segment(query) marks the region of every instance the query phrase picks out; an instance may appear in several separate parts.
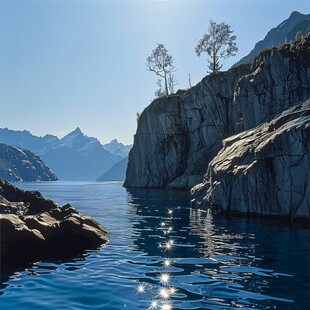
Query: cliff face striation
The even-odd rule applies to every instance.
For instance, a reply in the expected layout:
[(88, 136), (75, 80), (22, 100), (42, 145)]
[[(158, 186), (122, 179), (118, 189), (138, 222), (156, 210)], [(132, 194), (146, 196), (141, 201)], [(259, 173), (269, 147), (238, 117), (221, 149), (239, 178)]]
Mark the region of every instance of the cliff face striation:
[(205, 77), (200, 83), (186, 91), (179, 91), (175, 95), (154, 100), (143, 112), (139, 119), (133, 147), (129, 155), (129, 161), (124, 186), (131, 187), (151, 187), (188, 189), (201, 182), (210, 162), (221, 148), (223, 139), (254, 127), (264, 122), (270, 121), (280, 113), (293, 106), (310, 98), (310, 35), (302, 40), (263, 51), (251, 63), (235, 67), (226, 72), (222, 72)]
[(297, 105), (286, 111), (272, 121), (228, 138), (223, 141), (223, 147), (210, 164), (204, 182), (194, 187), (191, 191), (194, 198), (192, 202), (197, 206), (209, 206), (230, 213), (246, 213), (264, 215), (281, 215), (289, 218), (310, 216), (310, 99), (303, 104)]
[(44, 163), (41, 158), (30, 151), (19, 148), (17, 148), (0, 143), (0, 177), (8, 181), (56, 181), (57, 177), (51, 171)]

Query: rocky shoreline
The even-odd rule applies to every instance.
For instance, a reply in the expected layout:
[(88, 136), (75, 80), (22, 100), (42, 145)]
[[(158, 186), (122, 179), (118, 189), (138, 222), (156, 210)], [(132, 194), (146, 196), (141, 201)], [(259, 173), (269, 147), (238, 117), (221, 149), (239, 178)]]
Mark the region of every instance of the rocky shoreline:
[(285, 217), (290, 219), (310, 217), (310, 184), (309, 180), (310, 162), (309, 152), (310, 71), (310, 35), (295, 41), (264, 50), (249, 64), (237, 66), (225, 72), (219, 72), (205, 77), (200, 83), (184, 92), (154, 100), (140, 116), (132, 150), (130, 152), (124, 187), (166, 188), (191, 190), (193, 197), (193, 205), (203, 209), (213, 207), (228, 214), (238, 213), (252, 215)]
[(108, 242), (108, 234), (103, 226), (90, 217), (79, 213), (75, 208), (68, 204), (62, 207), (51, 200), (44, 198), (39, 192), (21, 190), (0, 178), (0, 219), (1, 253), (1, 267), (16, 265), (38, 259), (48, 259), (54, 257), (63, 257), (75, 255), (82, 252), (87, 249), (95, 249)]

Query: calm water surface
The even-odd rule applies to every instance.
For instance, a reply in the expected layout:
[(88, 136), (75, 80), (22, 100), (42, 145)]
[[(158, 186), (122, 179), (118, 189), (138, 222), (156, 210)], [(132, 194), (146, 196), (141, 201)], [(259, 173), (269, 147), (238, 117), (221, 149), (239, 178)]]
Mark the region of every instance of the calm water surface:
[(272, 221), (248, 220), (244, 218), (227, 218), (189, 207), (189, 197), (185, 192), (152, 190), (125, 190), (120, 183), (89, 183), (57, 182), (55, 183), (29, 183), (17, 184), (21, 188), (41, 191), (45, 197), (50, 198), (61, 204), (70, 203), (82, 212), (91, 215), (106, 227), (110, 234), (110, 242), (100, 250), (87, 251), (78, 257), (65, 261), (37, 262), (11, 275), (2, 285), (0, 292), (0, 309), (153, 309), (309, 309), (309, 288), (310, 232), (308, 228), (298, 225), (290, 226)]

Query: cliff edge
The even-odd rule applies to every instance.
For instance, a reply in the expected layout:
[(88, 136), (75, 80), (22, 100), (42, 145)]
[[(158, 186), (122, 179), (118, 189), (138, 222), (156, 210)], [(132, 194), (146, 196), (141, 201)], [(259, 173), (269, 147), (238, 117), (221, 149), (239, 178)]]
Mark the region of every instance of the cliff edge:
[(189, 189), (203, 181), (209, 164), (222, 147), (222, 140), (231, 136), (255, 127), (265, 122), (269, 122), (282, 112), (310, 98), (310, 35), (297, 41), (262, 51), (251, 63), (239, 65), (227, 71), (209, 75), (195, 86), (185, 91), (180, 91), (173, 95), (156, 99), (144, 110), (139, 119), (133, 147), (129, 154), (129, 159), (124, 186), (129, 187), (148, 187)]

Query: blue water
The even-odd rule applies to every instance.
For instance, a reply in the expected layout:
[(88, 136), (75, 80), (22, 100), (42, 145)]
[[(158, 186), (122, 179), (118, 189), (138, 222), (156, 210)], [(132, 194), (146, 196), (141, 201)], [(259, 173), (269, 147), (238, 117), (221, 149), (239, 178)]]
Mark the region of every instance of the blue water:
[[(2, 286), (0, 293), (0, 309), (164, 309), (309, 309), (309, 291), (310, 233), (309, 228), (297, 224), (292, 226), (273, 221), (241, 218), (228, 218), (189, 207), (189, 197), (185, 192), (152, 190), (126, 190), (118, 183), (98, 183), (49, 182), (17, 184), (22, 188), (41, 191), (45, 197), (50, 198), (61, 204), (70, 203), (82, 212), (91, 215), (106, 227), (110, 234), (110, 242), (101, 249), (83, 253), (78, 257), (65, 261), (34, 262), (25, 269), (14, 272)], [(170, 266), (164, 266), (164, 259), (169, 259)]]

